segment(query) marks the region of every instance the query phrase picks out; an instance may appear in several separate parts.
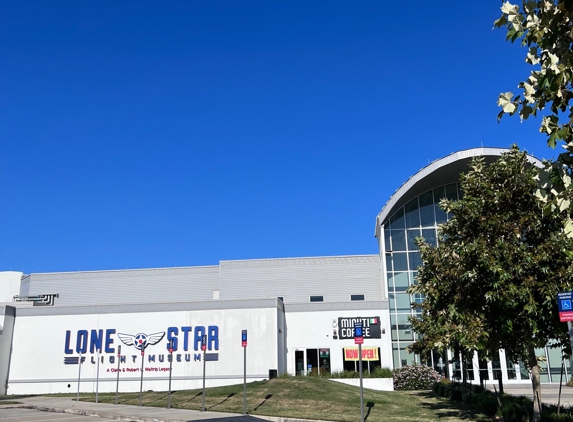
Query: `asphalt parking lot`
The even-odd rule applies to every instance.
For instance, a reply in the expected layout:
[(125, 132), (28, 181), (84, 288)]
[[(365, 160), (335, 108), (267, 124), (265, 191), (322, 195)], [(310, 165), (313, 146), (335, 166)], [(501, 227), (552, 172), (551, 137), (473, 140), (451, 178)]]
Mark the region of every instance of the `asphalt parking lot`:
[[(90, 416), (83, 416), (60, 413), (48, 412), (30, 409), (14, 408), (5, 408), (0, 410), (0, 422), (30, 422), (34, 421), (43, 422), (55, 421), (72, 422), (94, 422), (94, 418)], [(101, 422), (108, 421), (117, 421), (117, 419), (98, 418), (95, 421)]]

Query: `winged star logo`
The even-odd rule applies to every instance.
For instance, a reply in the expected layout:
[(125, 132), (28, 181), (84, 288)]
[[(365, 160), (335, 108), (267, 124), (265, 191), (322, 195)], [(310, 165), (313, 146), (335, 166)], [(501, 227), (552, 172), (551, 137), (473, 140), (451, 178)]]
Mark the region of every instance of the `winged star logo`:
[(165, 335), (165, 332), (160, 332), (152, 334), (139, 333), (134, 335), (128, 334), (119, 333), (117, 334), (119, 338), (125, 345), (129, 346), (133, 345), (136, 349), (141, 351), (145, 350), (148, 346), (156, 344), (162, 340)]

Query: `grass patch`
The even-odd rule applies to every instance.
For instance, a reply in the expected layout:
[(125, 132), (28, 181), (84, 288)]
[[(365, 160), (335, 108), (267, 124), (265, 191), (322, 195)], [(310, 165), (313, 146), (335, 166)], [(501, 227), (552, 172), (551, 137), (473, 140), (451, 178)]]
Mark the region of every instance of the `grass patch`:
[(30, 395), (0, 395), (0, 406), (11, 405), (18, 405), (23, 403), (21, 402), (15, 401), (14, 399), (30, 397), (33, 397)]
[[(247, 387), (247, 412), (253, 415), (276, 416), (348, 422), (354, 422), (360, 419), (360, 400), (358, 388), (315, 377), (280, 377), (275, 379), (249, 383)], [(418, 422), (439, 420), (444, 422), (457, 421), (490, 421), (485, 415), (473, 412), (467, 407), (436, 396), (432, 392), (408, 391), (382, 392), (370, 390), (364, 390), (365, 413), (367, 422)], [(223, 412), (242, 413), (243, 407), (243, 384), (212, 388), (207, 389), (205, 400), (207, 410)], [(202, 403), (201, 389), (178, 391), (172, 393), (172, 407), (186, 409), (200, 410)], [(167, 392), (143, 392), (143, 406), (167, 407)], [(124, 393), (119, 395), (119, 404), (138, 405), (139, 393)], [(114, 403), (115, 393), (99, 393), (99, 401), (103, 403)], [(82, 400), (95, 401), (95, 394), (82, 394)]]

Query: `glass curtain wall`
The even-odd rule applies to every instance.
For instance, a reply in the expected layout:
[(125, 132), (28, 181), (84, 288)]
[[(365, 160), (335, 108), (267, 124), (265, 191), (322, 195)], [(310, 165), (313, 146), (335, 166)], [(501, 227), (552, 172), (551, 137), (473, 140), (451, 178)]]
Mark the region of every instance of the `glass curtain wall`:
[[(449, 184), (426, 192), (412, 200), (397, 211), (384, 223), (384, 249), (386, 264), (386, 278), (388, 291), (394, 368), (420, 363), (432, 366), (439, 372), (450, 378), (460, 371), (459, 363), (448, 364), (448, 355), (435, 353), (421, 358), (406, 351), (407, 347), (417, 338), (410, 326), (408, 317), (415, 314), (410, 303), (422, 301), (422, 297), (417, 297), (406, 293), (406, 289), (416, 282), (417, 269), (421, 264), (420, 254), (415, 242), (416, 237), (423, 237), (429, 244), (437, 245), (437, 225), (450, 219), (448, 215), (438, 207), (441, 198), (458, 199), (461, 193), (457, 184)], [(529, 374), (522, 362), (515, 363), (508, 360), (489, 362), (478, 359), (475, 364), (475, 375), (472, 364), (471, 379), (479, 379), (483, 382), (491, 382), (490, 379), (502, 372), (504, 381), (529, 382)], [(555, 348), (547, 347), (536, 350), (537, 355), (546, 357), (541, 366), (541, 382), (559, 382), (561, 377), (565, 380), (569, 379), (571, 370), (567, 359), (563, 363), (561, 351)]]
[[(423, 299), (406, 293), (406, 288), (415, 283), (416, 271), (421, 264), (420, 254), (415, 242), (416, 237), (422, 237), (430, 244), (436, 244), (437, 236), (437, 225), (448, 220), (448, 215), (440, 209), (438, 203), (443, 198), (458, 199), (458, 184), (449, 184), (426, 192), (409, 202), (392, 215), (384, 225), (385, 252), (386, 264), (386, 276), (389, 299), (394, 367), (397, 368), (415, 363), (421, 363), (419, 357), (407, 352), (406, 348), (415, 340), (415, 335), (408, 322), (408, 316), (415, 314), (411, 307), (411, 303)], [(445, 358), (424, 358), (424, 363), (431, 362), (436, 369), (443, 373), (445, 369)]]

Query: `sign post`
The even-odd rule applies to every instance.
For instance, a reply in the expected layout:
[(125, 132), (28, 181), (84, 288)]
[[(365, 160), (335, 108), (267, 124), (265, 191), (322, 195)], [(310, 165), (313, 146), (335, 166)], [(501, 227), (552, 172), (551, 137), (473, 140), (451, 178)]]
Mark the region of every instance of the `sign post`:
[(99, 403), (99, 377), (100, 357), (100, 353), (99, 348), (96, 355), (97, 356), (96, 375), (96, 393), (95, 402), (98, 403)]
[(361, 417), (360, 421), (364, 422), (364, 409), (363, 386), (363, 381), (362, 358), (362, 345), (364, 340), (363, 333), (363, 327), (362, 322), (355, 322), (354, 327), (354, 342), (358, 345), (359, 365), (360, 390), (360, 403)]
[(142, 392), (143, 382), (144, 362), (145, 348), (144, 346), (141, 350), (141, 356), (142, 360), (141, 369), (140, 388), (139, 402), (139, 406), (142, 406)]
[(207, 345), (207, 335), (203, 335), (202, 338), (201, 344), (201, 348), (203, 352), (203, 380), (202, 401), (202, 411), (205, 412), (205, 380), (206, 362), (205, 358)]
[(169, 374), (169, 378), (168, 397), (168, 401), (167, 408), (170, 409), (171, 407), (171, 389), (172, 373), (173, 353), (174, 345), (174, 341), (172, 338), (169, 343), (169, 357), (170, 361)]
[[(557, 299), (559, 312), (560, 322), (567, 322), (570, 342), (573, 351), (573, 327), (572, 323), (573, 319), (573, 292), (561, 292), (557, 294)], [(572, 375), (573, 373), (573, 356), (570, 360), (570, 365)]]
[(119, 380), (120, 369), (121, 353), (121, 345), (118, 345), (117, 359), (118, 359), (117, 373), (116, 388), (115, 403), (117, 406), (118, 402), (118, 398)]
[(77, 396), (76, 401), (79, 402), (80, 387), (81, 377), (82, 356), (82, 355), (81, 351), (79, 355), (79, 360), (78, 362), (79, 366), (78, 375), (78, 383)]
[(246, 371), (247, 360), (246, 356), (247, 344), (247, 330), (245, 329), (246, 330), (242, 330), (241, 337), (241, 341), (244, 352), (244, 372), (243, 405), (243, 414), (245, 415), (247, 414), (246, 407), (246, 375), (247, 369)]

